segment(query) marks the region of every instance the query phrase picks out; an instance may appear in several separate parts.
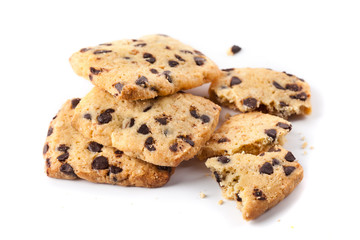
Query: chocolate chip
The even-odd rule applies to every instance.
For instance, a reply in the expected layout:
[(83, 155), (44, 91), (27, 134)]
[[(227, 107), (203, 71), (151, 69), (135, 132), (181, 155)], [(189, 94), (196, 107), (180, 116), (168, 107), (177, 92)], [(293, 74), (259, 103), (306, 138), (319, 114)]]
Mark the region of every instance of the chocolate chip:
[(210, 117), (206, 115), (201, 115), (200, 118), (202, 121), (202, 123), (206, 123), (210, 122)]
[(193, 52), (188, 50), (180, 50), (180, 52), (187, 54), (193, 54)]
[(292, 125), (291, 124), (281, 123), (283, 122), (279, 122), (275, 125), (277, 126), (284, 129), (289, 129), (289, 132), (292, 128)]
[(50, 136), (53, 132), (53, 128), (50, 126), (47, 133), (47, 136)]
[(79, 50), (81, 51), (79, 52), (83, 53), (88, 51), (92, 49), (90, 48), (83, 48)]
[(217, 182), (220, 184), (221, 180), (222, 182), (222, 177), (221, 176), (218, 172), (214, 171), (213, 173)]
[(98, 123), (100, 124), (104, 124), (109, 123), (112, 119), (111, 110), (110, 112), (108, 111), (109, 109), (100, 114), (97, 118)]
[(109, 167), (108, 159), (106, 157), (102, 156), (97, 156), (99, 157), (94, 158), (94, 160), (93, 160), (91, 165), (92, 167), (92, 169), (97, 170), (108, 169)]
[(92, 74), (88, 74), (90, 75), (88, 76), (90, 81), (94, 80), (93, 79), (93, 75)]
[(62, 162), (68, 159), (69, 155), (69, 154), (70, 153), (66, 152), (62, 154), (57, 157), (57, 159), (61, 162)]
[(205, 63), (206, 59), (201, 57), (194, 57), (194, 62), (195, 60), (196, 65), (201, 66)]
[(255, 109), (257, 106), (257, 100), (254, 98), (249, 97), (249, 98), (244, 99), (243, 101), (243, 105), (244, 105), (250, 108), (251, 109)]
[(168, 63), (170, 67), (175, 67), (180, 64), (178, 62), (173, 60), (169, 60)]
[(235, 45), (234, 44), (231, 48), (231, 52), (234, 54), (235, 54), (241, 51), (241, 48), (239, 46)]
[(218, 157), (217, 161), (223, 164), (229, 163), (230, 161), (231, 160), (227, 157), (225, 156), (221, 156), (219, 157)]
[(150, 131), (146, 124), (142, 124), (138, 130), (137, 131), (137, 132), (142, 134), (145, 135), (150, 133)]
[(102, 69), (95, 69), (94, 67), (90, 67), (90, 72), (95, 75), (97, 75), (103, 71)]
[(46, 161), (46, 167), (49, 168), (51, 167), (51, 163), (50, 158), (47, 158)]
[(277, 133), (276, 129), (267, 129), (263, 132), (265, 132), (265, 134), (274, 140), (275, 140), (277, 136)]
[(152, 54), (148, 53), (144, 53), (143, 56), (143, 58), (147, 61), (152, 64), (156, 62), (156, 58), (155, 57), (154, 58)]
[(150, 151), (154, 151), (156, 150), (155, 145), (154, 147), (155, 142), (153, 138), (154, 137), (148, 137), (145, 141), (145, 142), (144, 146)]
[(266, 197), (264, 193), (260, 190), (256, 188), (253, 190), (253, 194), (257, 200), (266, 200)]
[(121, 157), (123, 153), (123, 151), (117, 150), (115, 150), (114, 153), (116, 157)]
[(175, 57), (180, 61), (186, 62), (185, 61), (181, 56), (180, 56), (176, 54), (175, 53)]
[(132, 128), (130, 127), (134, 126), (135, 120), (136, 119), (132, 118), (130, 120), (129, 127)]
[(230, 142), (230, 139), (226, 138), (227, 137), (223, 137), (219, 139), (218, 142), (219, 143)]
[(49, 149), (49, 145), (46, 143), (43, 148), (43, 154), (46, 154)]
[(234, 68), (229, 68), (225, 69), (222, 69), (222, 71), (229, 72), (234, 70)]
[(147, 45), (146, 43), (140, 43), (133, 46), (137, 47), (143, 47)]
[(280, 161), (278, 159), (274, 158), (272, 160), (272, 164), (273, 166), (281, 164), (280, 163)]
[(67, 152), (68, 151), (70, 147), (69, 147), (64, 144), (60, 144), (57, 148), (57, 150), (63, 152)]
[(155, 69), (150, 69), (150, 72), (154, 74), (157, 74), (159, 72)]
[(293, 99), (299, 99), (297, 100), (305, 101), (307, 98), (307, 94), (304, 92), (302, 92), (296, 95), (291, 95), (290, 98)]
[(119, 82), (114, 85), (114, 86), (116, 90), (120, 93), (121, 93), (124, 86), (124, 85)]
[(278, 149), (274, 147), (272, 147), (267, 151), (270, 152), (280, 152), (281, 150), (282, 149)]
[(74, 172), (73, 168), (67, 163), (66, 163), (62, 165), (61, 166), (59, 170), (61, 170), (59, 171), (67, 175), (73, 176), (77, 176), (76, 175)]
[(101, 152), (103, 147), (103, 145), (93, 141), (91, 141), (88, 146), (87, 149), (92, 152)]
[(92, 53), (94, 54), (101, 54), (108, 53), (112, 52), (112, 50), (97, 50)]
[(302, 87), (296, 84), (286, 84), (285, 88), (288, 90), (297, 92), (298, 90), (299, 92), (302, 88)]
[(275, 81), (273, 81), (273, 84), (277, 89), (284, 90), (286, 89), (280, 85), (280, 84)]
[(172, 170), (172, 168), (167, 166), (157, 166), (157, 169), (164, 171), (168, 171), (170, 173)]
[(161, 74), (164, 75), (167, 80), (171, 83), (173, 82), (173, 81), (170, 75), (172, 73), (169, 71), (165, 71)]
[(137, 86), (138, 85), (144, 88), (147, 88), (148, 86), (148, 79), (144, 76), (139, 77), (135, 82)]
[(149, 111), (152, 107), (152, 105), (151, 105), (147, 107), (142, 111), (145, 112)]
[(75, 98), (71, 100), (71, 107), (72, 109), (76, 108), (76, 107), (80, 101), (82, 99), (78, 98)]
[(292, 162), (297, 159), (295, 157), (289, 150), (288, 152), (285, 156), (285, 160), (290, 161), (288, 162)]
[(195, 143), (191, 140), (190, 136), (186, 135), (187, 136), (179, 136), (177, 137), (181, 139), (190, 145), (192, 147), (194, 147)]
[(178, 150), (178, 143), (175, 143), (173, 144), (169, 147), (170, 151), (175, 152)]
[(283, 169), (286, 176), (289, 176), (295, 169), (295, 167), (291, 166), (283, 166)]
[(230, 87), (232, 87), (232, 86), (240, 84), (242, 81), (241, 79), (235, 76), (233, 76), (230, 81)]
[(198, 50), (194, 50), (194, 51), (196, 54), (204, 56), (204, 54)]
[(261, 174), (266, 174), (270, 175), (273, 174), (273, 168), (272, 164), (271, 164), (268, 162), (265, 163), (261, 166), (259, 171), (260, 171)]
[(123, 171), (123, 169), (119, 167), (115, 166), (110, 166), (109, 169), (110, 173), (115, 174), (117, 174)]
[(156, 118), (154, 119), (162, 125), (166, 125), (168, 122), (168, 117), (166, 116), (167, 117), (162, 117)]
[(112, 46), (112, 43), (102, 43), (104, 44), (99, 44), (99, 46)]
[(88, 114), (84, 114), (83, 117), (84, 118), (88, 120), (92, 120), (91, 114), (87, 113)]
[(165, 49), (170, 50), (172, 49), (168, 46), (165, 46)]
[(284, 71), (282, 72), (285, 73), (287, 76), (292, 77), (293, 75)]
[(149, 88), (151, 89), (149, 90), (153, 91), (158, 92), (158, 89), (155, 87), (153, 86)]
[(236, 201), (242, 202), (242, 198), (240, 197), (240, 193), (237, 193), (236, 196)]
[(197, 109), (193, 106), (190, 107), (190, 112), (191, 116), (197, 119), (201, 117), (200, 116), (197, 112)]
[(282, 101), (279, 102), (279, 103), (281, 107), (285, 107), (289, 106), (289, 105)]

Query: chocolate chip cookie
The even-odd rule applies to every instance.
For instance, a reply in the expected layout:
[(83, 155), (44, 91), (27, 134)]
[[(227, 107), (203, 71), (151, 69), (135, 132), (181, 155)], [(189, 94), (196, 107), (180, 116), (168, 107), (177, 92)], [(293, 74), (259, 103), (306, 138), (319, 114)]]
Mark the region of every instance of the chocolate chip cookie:
[(213, 61), (212, 61), (201, 52), (170, 37), (165, 35), (149, 35), (139, 39), (125, 40), (121, 40), (102, 44), (93, 47), (83, 48), (79, 51), (73, 54), (70, 58), (71, 65), (76, 74), (90, 80), (93, 84), (107, 91), (117, 98), (130, 100), (147, 99), (169, 95), (181, 90), (193, 88), (214, 80), (219, 77), (221, 72)]
[(84, 137), (71, 126), (71, 119), (74, 113), (74, 109), (81, 99), (76, 98), (72, 100), (67, 101), (50, 124), (47, 135), (46, 142), (43, 149), (44, 158), (46, 159), (46, 172), (49, 177), (64, 179), (74, 179), (81, 178), (92, 182), (113, 184), (124, 186), (151, 187), (160, 187), (167, 183), (170, 177), (173, 172), (173, 168), (157, 166), (137, 159), (126, 156), (123, 152), (111, 147), (107, 147), (99, 143)]
[(228, 199), (237, 201), (237, 206), (242, 212), (244, 220), (251, 220), (257, 218), (267, 210), (273, 207), (291, 193), (294, 189), (301, 181), (303, 177), (303, 170), (300, 164), (296, 162), (293, 154), (279, 146), (274, 146), (269, 152), (265, 152), (259, 155), (245, 154), (240, 153), (228, 156), (222, 156), (210, 158), (206, 161), (206, 165), (211, 171), (215, 179), (221, 188), (223, 196)]
[(175, 167), (182, 161), (191, 159), (200, 149), (210, 137), (217, 125), (220, 111), (220, 107), (209, 100), (201, 97), (185, 93), (177, 93), (169, 96), (153, 99), (141, 101), (133, 101), (119, 100), (115, 98), (107, 92), (99, 88), (95, 87), (85, 96), (76, 108), (72, 124), (74, 127), (86, 137), (91, 139), (106, 146), (112, 146), (122, 151), (126, 154), (157, 165)]
[(214, 101), (220, 104), (242, 112), (258, 111), (262, 111), (282, 117), (287, 118), (292, 115), (305, 115), (311, 113), (311, 104), (310, 100), (311, 96), (309, 85), (304, 80), (286, 72), (277, 72), (269, 69), (259, 68), (240, 68), (236, 69), (224, 69), (221, 77), (212, 82), (209, 91), (210, 98)]

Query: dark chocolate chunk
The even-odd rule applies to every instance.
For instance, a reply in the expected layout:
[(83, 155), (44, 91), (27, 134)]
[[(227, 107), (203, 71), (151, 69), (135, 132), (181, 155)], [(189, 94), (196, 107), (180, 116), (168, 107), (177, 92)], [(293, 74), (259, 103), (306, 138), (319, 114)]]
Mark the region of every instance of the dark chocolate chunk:
[(138, 130), (137, 131), (137, 132), (142, 134), (145, 135), (150, 133), (150, 130), (146, 124), (142, 124)]
[(78, 104), (79, 103), (81, 99), (79, 98), (75, 98), (71, 100), (71, 108), (74, 109), (75, 109)]
[(119, 82), (115, 84), (114, 85), (115, 89), (120, 93), (121, 93), (124, 86), (124, 85)]
[(297, 159), (295, 157), (289, 150), (285, 156), (285, 160), (290, 161), (288, 162), (292, 162)]
[(264, 193), (260, 190), (256, 188), (253, 190), (253, 194), (257, 200), (266, 200), (266, 197)]
[(88, 146), (87, 149), (92, 152), (101, 152), (103, 147), (103, 145), (93, 141), (91, 141)]
[(148, 62), (152, 64), (156, 62), (156, 58), (155, 57), (154, 58), (152, 54), (148, 53), (144, 53), (143, 56), (144, 59)]
[(289, 176), (295, 169), (295, 167), (291, 166), (283, 166), (283, 169), (286, 176)]
[(138, 85), (144, 88), (147, 88), (148, 86), (148, 79), (144, 76), (139, 77), (135, 82), (137, 86)]
[(177, 142), (173, 144), (169, 147), (170, 151), (175, 152), (178, 150), (178, 143)]
[(99, 44), (99, 46), (112, 46), (112, 43), (102, 43), (104, 44)]
[(135, 122), (135, 119), (133, 118), (130, 119), (129, 127), (132, 128), (130, 127), (134, 126)]
[(67, 175), (74, 176), (78, 177), (75, 175), (77, 174), (75, 174), (73, 169), (70, 164), (66, 163), (62, 165), (61, 166), (59, 170), (61, 170), (59, 171)]
[(57, 150), (63, 152), (67, 152), (69, 149), (69, 147), (64, 144), (60, 144), (57, 148)]
[(83, 48), (79, 50), (81, 51), (79, 52), (83, 53), (88, 51), (92, 49), (90, 48)]
[(198, 50), (194, 50), (195, 53), (199, 55), (204, 56), (204, 54)]
[(276, 129), (266, 129), (265, 132), (266, 135), (270, 137), (274, 140), (275, 140), (277, 136), (277, 132)]
[(234, 68), (229, 68), (225, 69), (222, 69), (222, 71), (229, 72), (234, 70)]
[(100, 114), (97, 118), (98, 123), (100, 124), (104, 124), (109, 123), (112, 119), (111, 110), (110, 112), (108, 111), (109, 109)]
[(236, 193), (238, 194), (235, 194), (236, 198), (236, 201), (242, 202), (242, 198), (240, 197), (240, 193)]
[(273, 84), (277, 89), (284, 90), (286, 89), (280, 85), (280, 84), (275, 81), (273, 81)]
[(227, 137), (223, 137), (219, 139), (218, 142), (219, 143), (230, 142), (230, 139), (226, 138)]
[(164, 75), (167, 80), (171, 83), (173, 82), (173, 81), (170, 75), (171, 73), (171, 71), (165, 71), (161, 74)]
[(274, 147), (272, 147), (267, 151), (270, 152), (280, 152), (281, 150), (282, 149), (278, 149), (273, 146)]
[(87, 113), (83, 115), (83, 118), (90, 120), (92, 120), (91, 114)]
[(43, 154), (47, 153), (47, 152), (49, 149), (49, 145), (46, 143), (43, 148)]
[(158, 74), (158, 71), (155, 69), (150, 69), (150, 72), (154, 74)]
[(290, 106), (288, 104), (282, 101), (279, 102), (281, 107), (285, 107)]
[(218, 157), (217, 161), (219, 161), (221, 163), (225, 164), (230, 162), (230, 158), (229, 158), (225, 156), (222, 156)]
[(166, 125), (168, 122), (168, 117), (167, 116), (163, 117), (159, 117), (154, 119), (162, 125)]
[(201, 115), (200, 118), (202, 121), (202, 123), (206, 123), (210, 122), (210, 117), (206, 115)]
[(169, 60), (168, 63), (170, 67), (175, 67), (180, 64), (178, 62), (173, 60)]
[(94, 54), (101, 54), (108, 53), (112, 52), (112, 50), (97, 50), (92, 53)]
[(230, 87), (232, 87), (232, 86), (240, 84), (242, 81), (241, 79), (235, 76), (233, 76), (230, 81)]
[(193, 54), (193, 52), (188, 50), (180, 50), (180, 52), (187, 54)]
[(69, 154), (70, 153), (66, 152), (62, 154), (57, 157), (57, 159), (61, 162), (62, 162), (68, 159), (69, 155)]
[(138, 43), (140, 44), (136, 44), (133, 46), (138, 47), (143, 47), (147, 45), (146, 43)]
[(145, 141), (145, 142), (144, 146), (150, 151), (154, 151), (156, 150), (155, 145), (154, 147), (155, 142), (153, 138), (154, 137), (148, 137)]
[(186, 62), (185, 61), (181, 56), (180, 56), (176, 54), (175, 53), (175, 57), (180, 61)]
[(275, 125), (277, 126), (284, 129), (289, 129), (289, 132), (292, 128), (292, 125), (291, 124), (281, 123), (283, 122), (279, 122)]
[(307, 98), (307, 94), (305, 92), (301, 92), (301, 93), (295, 95), (291, 95), (290, 98), (293, 99), (297, 99), (303, 101), (305, 101)]
[(257, 106), (257, 100), (254, 98), (248, 97), (250, 98), (243, 99), (243, 105), (244, 105), (250, 108), (251, 109), (255, 109)]
[(123, 151), (117, 150), (115, 150), (114, 153), (116, 157), (121, 157), (123, 153)]
[(93, 160), (91, 165), (92, 167), (92, 169), (97, 170), (108, 169), (109, 167), (108, 159), (106, 157), (102, 156), (97, 156), (99, 157), (94, 158), (94, 160)]
[(178, 136), (178, 138), (179, 138), (186, 142), (187, 143), (192, 147), (194, 147), (195, 144), (191, 139), (189, 135), (185, 135), (187, 136)]
[(110, 166), (109, 168), (109, 172), (113, 174), (116, 174), (121, 172), (124, 170), (122, 168), (115, 166)]
[(49, 168), (51, 167), (51, 163), (50, 158), (47, 158), (46, 161), (46, 167)]
[(147, 107), (142, 111), (145, 112), (149, 111), (152, 107), (152, 105), (151, 105)]
[(93, 67), (90, 67), (90, 71), (92, 74), (97, 75), (103, 71), (102, 69), (97, 69)]
[(278, 159), (274, 158), (272, 160), (272, 164), (273, 166), (281, 164), (280, 163), (280, 161)]
[(288, 90), (297, 92), (298, 91), (302, 90), (302, 87), (296, 84), (286, 84), (285, 88)]
[(205, 58), (199, 57), (194, 57), (194, 62), (195, 60), (196, 65), (200, 66), (204, 65), (204, 64), (206, 60)]
[(241, 48), (239, 46), (235, 45), (234, 44), (231, 48), (231, 52), (234, 54), (235, 54), (241, 51)]
[(93, 75), (91, 74), (88, 75), (90, 81), (94, 80), (93, 79)]
[(197, 109), (193, 106), (190, 107), (190, 112), (191, 116), (197, 119), (201, 117), (200, 116), (197, 112)]
[(293, 75), (284, 71), (282, 72), (285, 73), (287, 76), (292, 77)]
[(267, 162), (263, 164), (260, 168), (260, 173), (262, 174), (266, 174), (270, 175), (273, 174), (273, 167), (271, 163)]
[(47, 133), (47, 136), (50, 136), (53, 132), (53, 127), (50, 126)]
[(222, 177), (221, 176), (218, 172), (214, 171), (213, 173), (217, 182), (220, 183), (222, 181)]

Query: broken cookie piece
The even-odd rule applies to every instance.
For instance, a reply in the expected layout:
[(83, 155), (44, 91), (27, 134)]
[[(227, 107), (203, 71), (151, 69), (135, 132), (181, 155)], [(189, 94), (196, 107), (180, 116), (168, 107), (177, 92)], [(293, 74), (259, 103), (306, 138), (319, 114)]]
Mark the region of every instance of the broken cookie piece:
[(237, 206), (242, 212), (244, 220), (251, 220), (256, 218), (263, 214), (263, 213), (277, 204), (292, 192), (296, 186), (300, 183), (303, 177), (303, 170), (300, 164), (296, 162), (294, 157), (289, 158), (289, 155), (293, 156), (292, 153), (279, 146), (275, 146), (273, 150), (269, 152), (265, 152), (257, 156), (250, 154), (242, 154), (240, 153), (228, 156), (223, 156), (210, 158), (206, 161), (206, 165), (211, 171), (215, 180), (216, 180), (221, 188), (223, 197), (237, 202)]
[(309, 85), (304, 80), (285, 72), (277, 72), (269, 69), (261, 68), (235, 68), (231, 69), (226, 69), (222, 71), (222, 76), (211, 83), (209, 91), (210, 99), (220, 104), (242, 112), (262, 111), (285, 118), (295, 115), (306, 115), (311, 113), (311, 104), (310, 100), (311, 96)]

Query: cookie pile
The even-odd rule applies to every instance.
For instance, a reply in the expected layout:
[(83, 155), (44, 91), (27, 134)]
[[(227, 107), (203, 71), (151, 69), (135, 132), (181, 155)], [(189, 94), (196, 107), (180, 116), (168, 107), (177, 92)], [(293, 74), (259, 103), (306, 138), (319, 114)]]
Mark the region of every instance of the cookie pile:
[[(67, 100), (51, 122), (42, 154), (46, 160), (46, 172), (49, 177), (64, 179), (83, 179), (97, 183), (106, 183), (124, 186), (159, 187), (167, 183), (176, 168), (182, 161), (199, 159), (205, 161), (222, 190), (224, 198), (236, 200), (246, 220), (254, 219), (286, 197), (302, 179), (303, 171), (291, 153), (281, 147), (284, 137), (292, 128), (291, 123), (286, 120), (289, 116), (307, 114), (311, 113), (310, 89), (307, 83), (292, 75), (267, 69), (229, 69), (219, 70), (215, 63), (199, 51), (172, 38), (165, 35), (149, 35), (139, 39), (123, 40), (106, 43), (93, 47), (84, 48), (70, 56), (70, 63), (76, 74), (89, 80), (95, 87), (84, 97)], [(241, 113), (232, 117), (216, 130), (221, 109), (217, 104), (239, 110)], [(209, 93), (211, 100), (181, 91), (211, 82)]]

